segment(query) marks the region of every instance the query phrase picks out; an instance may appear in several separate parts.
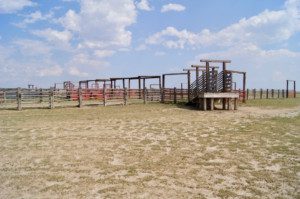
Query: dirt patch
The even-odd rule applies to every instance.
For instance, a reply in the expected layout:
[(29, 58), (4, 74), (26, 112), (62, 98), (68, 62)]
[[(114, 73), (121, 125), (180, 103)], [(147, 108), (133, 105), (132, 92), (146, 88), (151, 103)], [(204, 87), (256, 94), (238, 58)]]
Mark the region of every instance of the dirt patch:
[(264, 109), (252, 107), (241, 107), (239, 111), (221, 111), (205, 112), (179, 108), (173, 105), (152, 104), (147, 106), (141, 105), (133, 105), (125, 107), (102, 107), (78, 109), (26, 110), (21, 112), (13, 111), (0, 111), (0, 198), (93, 198), (98, 197), (121, 198), (159, 198), (185, 198), (189, 197), (210, 198), (244, 197), (295, 198), (299, 195), (299, 139), (300, 125), (299, 107), (288, 109)]

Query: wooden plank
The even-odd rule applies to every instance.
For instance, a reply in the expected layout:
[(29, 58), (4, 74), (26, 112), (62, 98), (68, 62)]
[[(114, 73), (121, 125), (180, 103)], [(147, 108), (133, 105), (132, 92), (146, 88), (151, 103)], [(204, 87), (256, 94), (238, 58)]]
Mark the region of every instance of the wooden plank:
[(201, 59), (200, 62), (207, 62), (222, 63), (231, 63), (231, 60), (222, 60), (208, 59)]

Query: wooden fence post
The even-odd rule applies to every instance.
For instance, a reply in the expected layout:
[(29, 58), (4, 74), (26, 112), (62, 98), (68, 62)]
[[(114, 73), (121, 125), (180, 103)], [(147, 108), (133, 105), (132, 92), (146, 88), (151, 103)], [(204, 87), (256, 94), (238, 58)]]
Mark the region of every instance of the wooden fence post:
[(271, 92), (272, 98), (274, 98), (274, 89), (272, 89)]
[(277, 98), (280, 98), (280, 90), (278, 88), (278, 93)]
[(54, 92), (51, 88), (49, 95), (49, 108), (52, 109), (54, 108)]
[(44, 102), (43, 101), (43, 89), (40, 89), (39, 92), (40, 99), (40, 103)]
[(178, 103), (177, 102), (177, 97), (176, 88), (175, 86), (173, 90), (174, 94), (174, 104)]
[(83, 105), (82, 91), (82, 90), (80, 87), (78, 90), (78, 106), (80, 109)]
[(263, 89), (260, 89), (260, 99), (262, 99), (263, 93)]
[(124, 105), (127, 105), (127, 102), (128, 98), (127, 100), (128, 96), (127, 89), (125, 86), (124, 91)]
[(270, 98), (269, 97), (269, 89), (267, 89), (266, 92), (266, 99)]
[(144, 92), (143, 91), (143, 96), (144, 104), (148, 103), (147, 102), (147, 89), (145, 86), (143, 90)]
[(282, 91), (282, 98), (285, 98), (285, 92), (283, 88)]
[(22, 95), (21, 90), (19, 87), (17, 90), (17, 96), (16, 94), (17, 100), (17, 110), (20, 111), (22, 110)]
[(253, 89), (253, 98), (256, 99), (256, 89)]
[(106, 99), (107, 101), (106, 96), (106, 87), (104, 83), (103, 88), (103, 105), (106, 106)]
[(247, 89), (247, 101), (249, 98), (249, 89)]

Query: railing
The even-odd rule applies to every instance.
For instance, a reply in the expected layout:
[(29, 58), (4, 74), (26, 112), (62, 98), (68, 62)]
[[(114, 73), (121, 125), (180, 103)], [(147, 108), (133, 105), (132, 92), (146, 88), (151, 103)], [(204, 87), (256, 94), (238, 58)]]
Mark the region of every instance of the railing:
[(294, 98), (296, 97), (296, 93), (292, 90), (289, 90), (287, 93), (287, 90), (283, 89), (247, 89), (245, 93), (246, 99), (266, 99), (283, 98)]
[[(55, 89), (57, 90), (43, 89), (36, 90), (30, 89), (4, 89), (0, 90), (0, 109), (15, 109), (20, 110), (28, 108), (48, 108), (52, 109), (58, 107), (79, 107), (93, 105), (99, 105), (103, 106), (119, 104), (125, 105), (129, 104), (140, 103), (159, 102), (162, 101), (162, 89), (121, 89), (101, 88), (97, 89), (93, 88), (94, 89)], [(179, 89), (173, 88), (171, 89), (165, 89), (164, 96), (166, 102), (172, 102), (176, 103), (180, 101), (187, 101), (188, 96), (187, 89)]]

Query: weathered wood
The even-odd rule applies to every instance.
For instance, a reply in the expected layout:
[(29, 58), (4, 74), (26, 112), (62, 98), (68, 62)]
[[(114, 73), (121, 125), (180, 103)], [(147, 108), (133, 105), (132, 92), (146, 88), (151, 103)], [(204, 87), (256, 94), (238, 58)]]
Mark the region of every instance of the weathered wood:
[(51, 89), (49, 93), (49, 108), (52, 109), (54, 108), (54, 91)]
[(279, 88), (277, 92), (279, 92), (277, 94), (277, 98), (280, 98), (280, 91)]
[(286, 98), (289, 98), (289, 80), (287, 80), (286, 83)]
[(187, 76), (188, 91), (188, 102), (191, 102), (191, 98), (190, 94), (191, 90), (190, 88), (191, 84), (190, 86), (191, 82), (191, 75), (190, 71), (186, 72), (188, 73)]
[(266, 92), (266, 99), (269, 99), (269, 89), (267, 89)]
[(248, 101), (249, 97), (249, 89), (247, 89), (247, 94), (246, 92), (247, 98)]
[(207, 109), (207, 98), (203, 98), (203, 110), (206, 111)]
[(78, 91), (78, 107), (81, 108), (82, 108), (83, 104), (82, 92), (82, 88), (79, 88)]
[(174, 96), (174, 104), (178, 103), (177, 102), (177, 97), (176, 88), (175, 86), (173, 90)]
[(244, 73), (243, 76), (243, 94), (244, 92), (243, 103), (247, 102), (246, 101), (246, 97), (245, 95), (246, 87), (246, 73)]
[(127, 105), (128, 99), (128, 95), (127, 88), (124, 88), (124, 97), (123, 95), (124, 99), (124, 105)]
[(256, 89), (253, 89), (253, 98), (256, 99)]
[(274, 89), (271, 89), (271, 97), (274, 98)]
[(262, 99), (263, 93), (263, 89), (260, 89), (260, 99)]
[(231, 60), (221, 60), (207, 59), (201, 59), (200, 62), (208, 62), (221, 63), (231, 63)]
[(39, 92), (40, 100), (39, 100), (41, 104), (43, 101), (43, 89), (40, 89)]
[(234, 101), (234, 110), (238, 110), (238, 99), (235, 98)]
[(17, 90), (17, 96), (16, 94), (17, 100), (17, 110), (20, 111), (22, 110), (22, 95), (21, 90), (19, 87)]
[(104, 83), (103, 88), (103, 106), (106, 106), (107, 97), (106, 96), (106, 86)]
[(214, 109), (214, 98), (210, 98), (210, 110), (213, 111)]
[(145, 105), (147, 102), (147, 89), (148, 88), (144, 87), (143, 94), (143, 101)]

